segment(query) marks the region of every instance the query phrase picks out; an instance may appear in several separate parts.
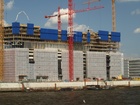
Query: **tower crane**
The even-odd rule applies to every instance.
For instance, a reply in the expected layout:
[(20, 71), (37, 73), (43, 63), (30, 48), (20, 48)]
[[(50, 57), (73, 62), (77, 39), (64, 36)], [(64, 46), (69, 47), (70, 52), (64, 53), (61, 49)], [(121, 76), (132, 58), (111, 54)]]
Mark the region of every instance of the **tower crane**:
[[(60, 34), (62, 22), (61, 21), (61, 16), (66, 15), (68, 15), (68, 11), (67, 13), (60, 13), (60, 7), (58, 7), (58, 14), (45, 16), (45, 18), (50, 18), (57, 17), (58, 19), (58, 30), (59, 34)], [(78, 10), (72, 10), (73, 13), (77, 13), (89, 11), (99, 9), (104, 8), (104, 6), (95, 6), (91, 8), (89, 8)]]
[[(85, 12), (98, 9), (104, 8), (104, 6), (95, 6), (91, 8), (89, 7), (85, 9), (77, 10), (73, 10), (73, 0), (68, 0), (68, 13), (60, 13), (60, 7), (58, 7), (58, 14), (55, 15), (45, 16), (45, 18), (49, 18), (56, 17), (57, 15), (58, 19), (58, 29), (59, 35), (60, 33), (59, 31), (61, 31), (61, 16), (64, 15), (68, 15), (68, 26), (69, 30), (68, 34), (69, 32), (68, 37), (68, 43), (69, 57), (69, 80), (72, 81), (74, 77), (73, 72), (73, 14), (76, 13)], [(94, 0), (96, 1), (98, 0)]]
[(58, 7), (58, 31), (59, 33), (57, 34), (60, 34), (61, 28), (61, 20), (60, 11), (60, 7)]
[(69, 33), (68, 42), (69, 56), (69, 79), (71, 82), (74, 78), (73, 72), (74, 74), (73, 67), (73, 0), (68, 0), (68, 21)]
[(112, 0), (112, 31), (114, 31), (115, 33), (116, 29), (116, 15), (115, 4), (115, 0)]
[(93, 2), (98, 2), (102, 0), (90, 0), (87, 2), (82, 3), (84, 4), (88, 4), (88, 8), (90, 8), (90, 4)]
[(3, 72), (4, 58), (4, 50), (3, 46), (4, 42), (3, 43), (4, 37), (4, 0), (0, 0), (0, 81), (4, 80), (3, 79)]

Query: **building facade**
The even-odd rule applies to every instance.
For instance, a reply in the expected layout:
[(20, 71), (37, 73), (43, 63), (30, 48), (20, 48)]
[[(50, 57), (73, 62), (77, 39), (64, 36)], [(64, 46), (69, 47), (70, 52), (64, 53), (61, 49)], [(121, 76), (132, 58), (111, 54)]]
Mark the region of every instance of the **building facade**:
[(129, 60), (128, 59), (124, 59), (124, 68), (123, 77), (128, 78), (129, 76)]
[(137, 60), (129, 60), (129, 77), (133, 77), (132, 78), (136, 77), (140, 77), (140, 59), (135, 59)]
[[(30, 23), (26, 24), (28, 25), (23, 25), (18, 22), (15, 22), (10, 26), (5, 27), (4, 45), (5, 47), (4, 56), (4, 63), (5, 61), (4, 70), (4, 81), (20, 81), (24, 80), (33, 81), (69, 81), (69, 62), (68, 43), (68, 39), (67, 30), (63, 30), (59, 32), (55, 29), (51, 29), (41, 28)], [(73, 36), (74, 44), (73, 59), (74, 65), (74, 69), (73, 73), (74, 79), (73, 81), (82, 81), (86, 78), (92, 78), (90, 79), (97, 78), (110, 79), (119, 75), (122, 74), (123, 66), (123, 53), (118, 52), (120, 40), (120, 32), (113, 32), (109, 33), (108, 31), (103, 31), (99, 30), (98, 33), (89, 31), (85, 32), (81, 32), (75, 31)]]

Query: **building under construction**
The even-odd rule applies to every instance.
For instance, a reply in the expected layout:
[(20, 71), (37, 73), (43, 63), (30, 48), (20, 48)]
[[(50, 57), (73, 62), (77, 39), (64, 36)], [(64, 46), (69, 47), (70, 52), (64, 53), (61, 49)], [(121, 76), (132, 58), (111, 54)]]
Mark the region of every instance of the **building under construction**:
[[(69, 81), (69, 63), (68, 42), (68, 35), (70, 33), (65, 30), (59, 31), (55, 29), (40, 28), (39, 26), (35, 26), (31, 22), (23, 25), (18, 22), (13, 22), (11, 26), (6, 26), (4, 32), (4, 70), (3, 75), (4, 81), (19, 81), (23, 80), (34, 81)], [(119, 32), (111, 32), (100, 30), (97, 32), (93, 32), (87, 29), (87, 32), (74, 31), (73, 36), (73, 42), (74, 40), (73, 48), (74, 46), (73, 53), (73, 81), (81, 81), (86, 78), (90, 79), (99, 78), (105, 79), (110, 79), (117, 76), (122, 74), (123, 66), (123, 54), (119, 52), (120, 34)]]

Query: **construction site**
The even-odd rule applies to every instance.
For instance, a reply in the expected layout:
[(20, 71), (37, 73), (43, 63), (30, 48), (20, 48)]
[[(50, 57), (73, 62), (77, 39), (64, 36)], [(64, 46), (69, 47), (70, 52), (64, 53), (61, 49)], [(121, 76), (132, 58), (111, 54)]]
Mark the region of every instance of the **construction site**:
[[(89, 30), (85, 31), (87, 32), (74, 31), (73, 26), (73, 18), (72, 16), (74, 12), (72, 8), (73, 0), (68, 0), (68, 6), (69, 10), (68, 13), (62, 14), (58, 11), (58, 29), (41, 28), (40, 26), (37, 26), (33, 23), (28, 23), (22, 24), (19, 22), (14, 22), (8, 26), (4, 26), (3, 20), (4, 18), (3, 14), (4, 10), (3, 4), (3, 0), (0, 0), (1, 17), (0, 18), (1, 23), (0, 28), (0, 35), (1, 33), (0, 42), (0, 81), (8, 82), (29, 81), (39, 82), (40, 81), (46, 82), (47, 81), (83, 81), (86, 79), (94, 80), (96, 78), (105, 80), (109, 80), (113, 77), (116, 77), (123, 74), (123, 53), (119, 52), (119, 46), (121, 39), (121, 32), (116, 32), (115, 11), (115, 0), (112, 0), (112, 18), (113, 22), (112, 23), (113, 27), (112, 31), (100, 30), (96, 32)], [(69, 18), (68, 23), (68, 30), (61, 30), (61, 15), (68, 15)], [(90, 8), (89, 10), (99, 9), (103, 7), (97, 7), (95, 8)], [(80, 12), (86, 12), (87, 10), (85, 9), (81, 11), (75, 11), (75, 13)], [(55, 16), (47, 16), (44, 18), (50, 18)]]

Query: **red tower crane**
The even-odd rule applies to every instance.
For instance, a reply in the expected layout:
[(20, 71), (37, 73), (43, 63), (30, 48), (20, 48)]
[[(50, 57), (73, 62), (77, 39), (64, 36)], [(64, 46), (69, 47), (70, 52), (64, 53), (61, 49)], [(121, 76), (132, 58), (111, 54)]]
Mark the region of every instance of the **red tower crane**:
[[(61, 27), (62, 23), (61, 20), (61, 16), (66, 15), (68, 15), (68, 11), (67, 13), (60, 13), (60, 7), (58, 7), (58, 14), (45, 16), (45, 18), (52, 18), (57, 16), (58, 20), (58, 31), (61, 31)], [(77, 13), (89, 11), (99, 9), (104, 8), (104, 6), (95, 6), (93, 7), (79, 10), (72, 10), (73, 13)]]
[(60, 34), (61, 28), (61, 18), (60, 11), (60, 7), (58, 7), (58, 31), (59, 33), (57, 34)]
[[(68, 15), (68, 25), (69, 29), (68, 42), (69, 57), (69, 80), (72, 81), (73, 81), (74, 77), (73, 73), (74, 75), (73, 66), (73, 14), (76, 13), (84, 12), (103, 8), (105, 7), (101, 6), (95, 6), (91, 8), (89, 7), (85, 9), (79, 10), (73, 10), (73, 0), (68, 0), (68, 13), (60, 13), (60, 7), (58, 7), (58, 14), (55, 15), (45, 16), (45, 18), (49, 18), (56, 17), (57, 15), (58, 19), (58, 32), (61, 31), (61, 15)], [(95, 0), (97, 1), (99, 0)]]
[(90, 8), (90, 4), (93, 2), (98, 2), (102, 0), (90, 0), (87, 2), (82, 3), (84, 4), (88, 4), (88, 8)]
[(69, 1), (68, 4), (68, 20), (69, 34), (68, 41), (69, 55), (69, 79), (71, 82), (74, 78), (73, 71), (73, 0), (67, 0)]

